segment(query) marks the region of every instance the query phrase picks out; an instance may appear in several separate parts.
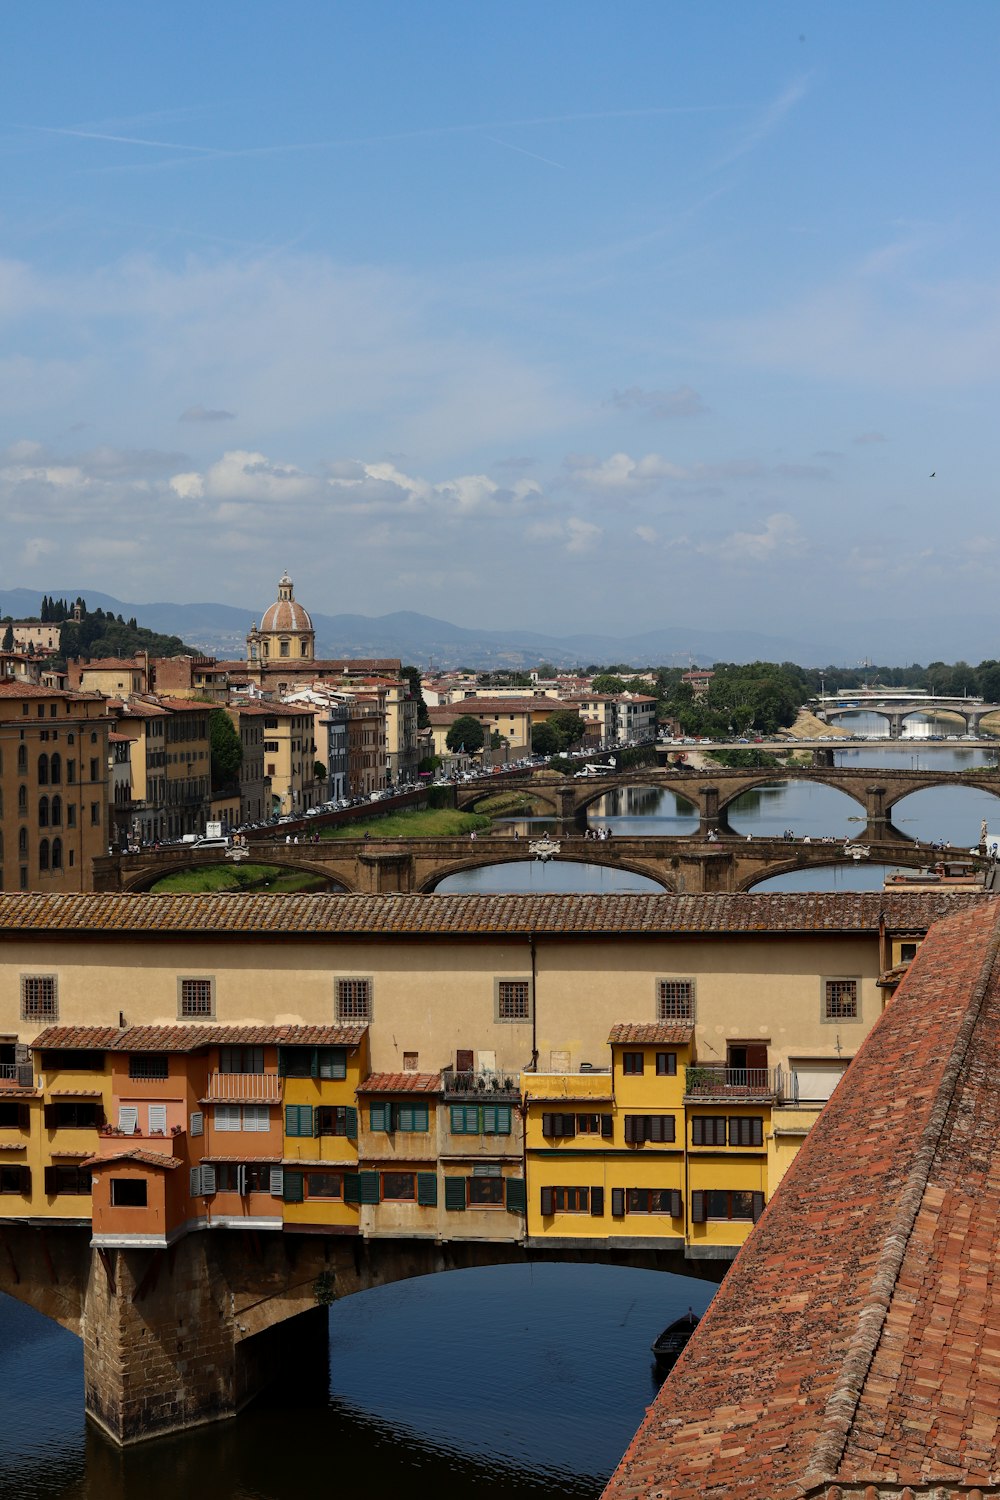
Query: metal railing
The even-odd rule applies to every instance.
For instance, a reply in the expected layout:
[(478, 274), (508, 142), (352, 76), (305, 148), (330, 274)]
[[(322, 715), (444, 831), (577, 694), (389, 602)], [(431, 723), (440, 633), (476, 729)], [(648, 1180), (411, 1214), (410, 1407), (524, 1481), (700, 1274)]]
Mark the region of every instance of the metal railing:
[(211, 1102), (272, 1103), (280, 1102), (282, 1095), (282, 1078), (275, 1070), (259, 1073), (228, 1073), (214, 1072), (210, 1074), (207, 1097)]
[(16, 1083), (19, 1087), (32, 1087), (34, 1083), (33, 1068), (31, 1062), (25, 1063), (10, 1063), (0, 1064), (0, 1081)]
[(520, 1098), (520, 1084), (519, 1075), (495, 1070), (478, 1070), (460, 1071), (453, 1069), (444, 1069), (442, 1075), (444, 1095), (472, 1095), (488, 1099), (501, 1098)]
[(763, 1099), (781, 1099), (785, 1091), (785, 1077), (781, 1068), (737, 1068), (719, 1063), (693, 1064), (685, 1068), (685, 1094), (689, 1097), (709, 1097)]

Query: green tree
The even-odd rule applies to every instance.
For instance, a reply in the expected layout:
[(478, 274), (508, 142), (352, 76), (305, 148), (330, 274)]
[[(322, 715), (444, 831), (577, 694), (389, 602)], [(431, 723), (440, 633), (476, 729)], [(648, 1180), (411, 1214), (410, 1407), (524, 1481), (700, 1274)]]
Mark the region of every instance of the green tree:
[(558, 736), (560, 749), (568, 749), (580, 742), (584, 738), (586, 731), (585, 722), (580, 715), (570, 710), (560, 710), (550, 716), (548, 722)]
[(426, 728), (429, 724), (429, 715), (422, 691), (421, 671), (415, 666), (402, 666), (400, 675), (405, 678), (409, 685), (409, 697), (416, 700), (418, 705), (418, 728)]
[(3, 636), (1, 649), (5, 652), (9, 652), (13, 650), (14, 646), (14, 638), (12, 625), (8, 624)]
[(621, 677), (610, 673), (599, 673), (592, 680), (591, 688), (594, 693), (604, 695), (616, 695), (627, 691), (627, 685)]
[(321, 782), (326, 780), (327, 776), (327, 768), (325, 764), (317, 760), (314, 763), (314, 779)]
[(462, 715), (453, 722), (446, 735), (446, 747), (454, 753), (462, 750), (467, 754), (477, 754), (485, 745), (485, 735), (482, 725), (472, 715)]
[(552, 727), (551, 723), (537, 723), (532, 726), (531, 735), (532, 750), (539, 755), (548, 756), (558, 753), (561, 747), (561, 738), (556, 729)]
[(238, 733), (228, 714), (221, 708), (216, 708), (210, 713), (211, 779), (213, 792), (229, 786), (237, 781), (243, 755), (242, 747)]

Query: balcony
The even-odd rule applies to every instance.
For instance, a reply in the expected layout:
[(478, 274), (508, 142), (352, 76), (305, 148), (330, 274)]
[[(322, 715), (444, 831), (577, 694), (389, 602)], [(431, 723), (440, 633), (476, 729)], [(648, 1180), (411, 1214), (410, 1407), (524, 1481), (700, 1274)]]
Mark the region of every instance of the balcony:
[(445, 1098), (470, 1099), (487, 1102), (512, 1102), (520, 1100), (520, 1089), (519, 1074), (495, 1070), (467, 1071), (446, 1069), (441, 1073)]
[(8, 1063), (0, 1064), (0, 1085), (9, 1084), (23, 1088), (30, 1088), (34, 1086), (33, 1065), (28, 1061), (27, 1063)]
[(282, 1098), (282, 1078), (275, 1070), (258, 1073), (228, 1073), (214, 1072), (209, 1075), (208, 1091), (204, 1102), (259, 1103), (280, 1103)]
[(715, 1100), (733, 1102), (744, 1100), (779, 1102), (785, 1095), (785, 1077), (781, 1068), (735, 1068), (719, 1063), (700, 1063), (685, 1068), (685, 1100)]

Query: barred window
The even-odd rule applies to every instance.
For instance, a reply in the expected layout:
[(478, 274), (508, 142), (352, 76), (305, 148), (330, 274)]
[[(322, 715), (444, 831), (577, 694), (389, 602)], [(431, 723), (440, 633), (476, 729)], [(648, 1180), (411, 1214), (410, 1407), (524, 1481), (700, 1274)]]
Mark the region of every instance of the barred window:
[(129, 1055), (129, 1077), (133, 1080), (160, 1080), (167, 1079), (169, 1075), (169, 1061), (166, 1053), (134, 1053)]
[(211, 1018), (215, 1015), (214, 994), (214, 980), (208, 977), (194, 978), (180, 978), (179, 985), (179, 1016), (183, 1019), (194, 1019)]
[(368, 978), (337, 978), (336, 983), (336, 1005), (337, 1019), (343, 1022), (358, 1021), (369, 1022), (372, 1017), (372, 980)]
[(824, 979), (823, 1021), (858, 1020), (858, 980), (852, 978)]
[(496, 1020), (501, 1021), (523, 1021), (530, 1020), (530, 979), (501, 979), (496, 981)]
[(659, 979), (657, 983), (657, 1019), (661, 1021), (682, 1021), (693, 1022), (695, 1018), (695, 984), (693, 979)]
[(58, 1021), (58, 1000), (57, 977), (53, 975), (21, 975), (21, 1020), (26, 1021)]

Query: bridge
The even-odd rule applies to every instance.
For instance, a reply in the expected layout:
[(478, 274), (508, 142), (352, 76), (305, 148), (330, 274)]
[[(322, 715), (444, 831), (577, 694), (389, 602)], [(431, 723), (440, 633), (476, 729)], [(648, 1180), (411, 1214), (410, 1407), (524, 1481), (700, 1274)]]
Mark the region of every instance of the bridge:
[(811, 700), (807, 706), (819, 719), (829, 722), (846, 715), (864, 711), (877, 714), (887, 720), (891, 739), (900, 739), (904, 722), (913, 715), (932, 713), (949, 713), (964, 720), (967, 733), (974, 734), (978, 732), (982, 721), (990, 715), (1000, 713), (1000, 704), (992, 704), (983, 700), (952, 695), (940, 695), (908, 698), (904, 695), (874, 691), (860, 691), (843, 700), (820, 697)]

